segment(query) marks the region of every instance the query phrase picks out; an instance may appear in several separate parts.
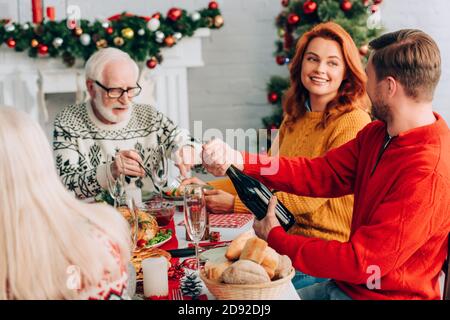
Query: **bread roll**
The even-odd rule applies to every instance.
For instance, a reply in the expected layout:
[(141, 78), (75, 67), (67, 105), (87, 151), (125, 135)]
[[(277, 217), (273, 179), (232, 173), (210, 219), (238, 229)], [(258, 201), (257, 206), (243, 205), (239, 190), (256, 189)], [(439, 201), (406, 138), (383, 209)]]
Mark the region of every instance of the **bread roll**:
[(240, 260), (235, 262), (223, 272), (222, 276), (223, 282), (230, 284), (258, 284), (263, 283), (270, 282), (270, 279), (267, 273), (262, 266), (252, 261), (248, 260)]
[(230, 261), (224, 257), (222, 258), (224, 259), (219, 259), (214, 261), (208, 260), (210, 261), (207, 261), (204, 267), (205, 273), (208, 279), (220, 282), (222, 281), (222, 275), (225, 269), (226, 270), (232, 263), (232, 261)]
[(273, 249), (269, 247), (267, 247), (264, 253), (264, 258), (261, 264), (268, 274), (271, 280), (273, 278), (275, 274), (275, 270), (277, 269), (279, 262), (280, 255)]
[(274, 278), (277, 279), (283, 278), (289, 275), (292, 269), (292, 263), (289, 257), (285, 255), (283, 255), (279, 257), (279, 263), (275, 271), (275, 274)]
[(255, 236), (254, 230), (250, 229), (240, 235), (232, 241), (226, 252), (225, 257), (230, 260), (235, 260), (239, 259), (239, 258), (247, 240)]
[(268, 246), (267, 242), (257, 237), (253, 237), (248, 240), (247, 241), (244, 247), (240, 256), (240, 259), (250, 260), (253, 261), (258, 264), (261, 264), (263, 260), (265, 255), (265, 251)]

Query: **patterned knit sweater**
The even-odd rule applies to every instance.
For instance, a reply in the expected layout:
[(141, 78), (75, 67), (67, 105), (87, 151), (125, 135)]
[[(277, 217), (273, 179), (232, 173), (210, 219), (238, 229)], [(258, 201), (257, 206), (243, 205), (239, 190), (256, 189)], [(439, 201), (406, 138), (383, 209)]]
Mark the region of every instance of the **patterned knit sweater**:
[[(289, 157), (301, 157), (313, 158), (324, 155), (328, 150), (335, 148), (353, 139), (360, 130), (371, 121), (369, 115), (361, 109), (356, 109), (341, 116), (332, 122), (324, 129), (317, 127), (323, 116), (323, 112), (308, 112), (292, 126), (291, 131), (282, 123), (279, 132), (279, 155)], [(295, 215), (296, 223), (289, 231), (289, 233), (331, 240), (347, 241), (349, 236), (353, 205), (353, 195), (336, 198), (312, 198), (299, 196), (283, 192), (277, 192), (277, 198)], [(236, 191), (229, 179), (220, 179), (208, 183), (216, 188), (224, 190), (235, 195)], [(235, 213), (245, 213), (250, 212), (236, 195), (234, 208)], [(302, 179), (302, 176), (293, 178)]]
[[(128, 120), (117, 124), (107, 125), (99, 121), (94, 114), (90, 102), (69, 106), (64, 109), (58, 114), (54, 123), (54, 135), (53, 146), (57, 169), (62, 180), (68, 189), (75, 192), (76, 196), (83, 198), (94, 196), (107, 187), (106, 159), (108, 154), (112, 155), (121, 150), (136, 150), (140, 155), (146, 168), (151, 169), (152, 157), (158, 144), (165, 144), (168, 158), (175, 159), (174, 153), (181, 147), (185, 145), (192, 145), (196, 150), (196, 154), (200, 154), (201, 146), (190, 137), (187, 131), (179, 128), (173, 122), (160, 112), (148, 105), (133, 105), (131, 114)], [(129, 183), (135, 183), (141, 187), (143, 191), (149, 192), (154, 191), (154, 186), (149, 176), (141, 179), (132, 179)]]

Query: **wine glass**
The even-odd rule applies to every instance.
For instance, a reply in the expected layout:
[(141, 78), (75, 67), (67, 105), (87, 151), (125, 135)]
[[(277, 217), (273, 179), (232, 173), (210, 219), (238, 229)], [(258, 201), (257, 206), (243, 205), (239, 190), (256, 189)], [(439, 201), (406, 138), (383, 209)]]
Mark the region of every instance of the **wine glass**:
[(196, 264), (198, 272), (199, 270), (199, 242), (202, 238), (204, 234), (206, 229), (207, 219), (207, 214), (206, 209), (205, 198), (202, 185), (195, 184), (191, 184), (184, 187), (184, 220), (187, 232), (190, 237), (194, 242), (195, 246)]
[[(119, 175), (115, 180), (112, 173), (112, 168), (111, 168), (115, 159), (112, 155), (108, 154), (107, 157), (107, 164), (106, 162), (107, 168), (107, 180), (108, 190), (110, 194), (114, 201), (114, 208), (117, 208), (119, 202), (125, 191), (125, 185), (124, 176), (123, 174), (119, 174)], [(119, 157), (118, 155), (119, 163), (123, 164), (121, 161), (120, 154)]]
[(168, 162), (166, 156), (166, 151), (164, 145), (160, 144), (154, 151), (152, 165), (152, 176), (153, 182), (159, 193), (159, 198), (162, 198), (162, 188), (166, 185), (168, 177)]
[(135, 202), (134, 198), (127, 196), (126, 197), (126, 206), (130, 212), (130, 216), (128, 220), (128, 221), (130, 225), (132, 249), (133, 252), (136, 249), (137, 245), (139, 229), (139, 209)]

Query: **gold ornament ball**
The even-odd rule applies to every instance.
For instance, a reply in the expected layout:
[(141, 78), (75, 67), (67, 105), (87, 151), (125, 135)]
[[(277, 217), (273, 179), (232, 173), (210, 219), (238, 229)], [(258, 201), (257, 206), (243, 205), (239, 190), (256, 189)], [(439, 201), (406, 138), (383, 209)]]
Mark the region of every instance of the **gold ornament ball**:
[(30, 47), (36, 48), (39, 44), (39, 43), (36, 39), (32, 39), (30, 45), (32, 46)]
[(364, 45), (359, 48), (359, 52), (362, 56), (366, 56), (368, 54), (369, 50), (369, 46), (366, 44)]
[(77, 26), (74, 30), (75, 35), (77, 36), (81, 36), (83, 33), (83, 32), (82, 28), (78, 27)]
[(121, 37), (115, 37), (113, 41), (116, 46), (122, 46), (124, 43), (124, 39)]
[(220, 15), (216, 16), (215, 15), (214, 21), (214, 25), (216, 28), (220, 28), (224, 24), (224, 20), (222, 16)]
[(278, 35), (280, 38), (284, 37), (286, 33), (285, 29), (280, 28), (279, 30), (278, 28)]
[(121, 33), (124, 38), (128, 39), (132, 39), (134, 37), (134, 33), (133, 29), (132, 29), (128, 27), (129, 28), (126, 28), (122, 29)]
[(105, 39), (101, 39), (97, 41), (96, 44), (97, 48), (106, 48), (108, 45), (107, 41)]
[(175, 43), (175, 38), (172, 36), (171, 35), (167, 36), (164, 40), (165, 44), (170, 47), (174, 45)]

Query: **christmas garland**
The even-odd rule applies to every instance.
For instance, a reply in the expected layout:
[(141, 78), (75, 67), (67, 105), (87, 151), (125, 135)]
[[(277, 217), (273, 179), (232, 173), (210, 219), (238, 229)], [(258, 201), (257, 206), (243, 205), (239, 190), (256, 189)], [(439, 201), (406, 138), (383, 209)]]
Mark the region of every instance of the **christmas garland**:
[(0, 44), (5, 42), (8, 47), (20, 52), (28, 49), (28, 55), (33, 58), (46, 57), (61, 57), (67, 66), (73, 66), (77, 58), (86, 60), (98, 49), (109, 47), (116, 47), (126, 52), (134, 59), (139, 62), (146, 61), (147, 67), (154, 68), (162, 61), (161, 48), (171, 47), (184, 37), (191, 37), (198, 28), (220, 29), (223, 25), (224, 21), (216, 1), (211, 1), (207, 8), (188, 14), (185, 9), (171, 8), (165, 17), (159, 12), (154, 14), (150, 17), (137, 16), (125, 12), (111, 17), (104, 21), (94, 20), (96, 21), (81, 20), (75, 25), (75, 21), (64, 20), (60, 21), (45, 21), (39, 24), (26, 23), (22, 24), (5, 21), (0, 21)]
[[(380, 26), (377, 26), (372, 20), (373, 27), (369, 28), (371, 19), (376, 14), (383, 0), (282, 0), (281, 4), (284, 8), (282, 12), (278, 15), (275, 22), (279, 38), (276, 42), (275, 60), (277, 64), (281, 66), (288, 65), (295, 53), (295, 46), (297, 41), (301, 35), (312, 28), (316, 24), (327, 21), (334, 21), (343, 27), (352, 37), (359, 49), (362, 59), (366, 60), (368, 52), (368, 42), (380, 34)], [(276, 108), (271, 116), (266, 117), (262, 120), (266, 129), (275, 129), (279, 127), (281, 123), (283, 115), (282, 104), (282, 96), (290, 84), (289, 78), (285, 78), (278, 76), (273, 76), (267, 85), (267, 99), (270, 104), (276, 105)]]

